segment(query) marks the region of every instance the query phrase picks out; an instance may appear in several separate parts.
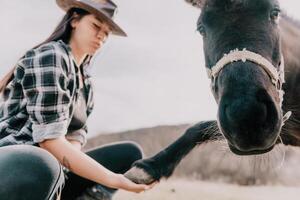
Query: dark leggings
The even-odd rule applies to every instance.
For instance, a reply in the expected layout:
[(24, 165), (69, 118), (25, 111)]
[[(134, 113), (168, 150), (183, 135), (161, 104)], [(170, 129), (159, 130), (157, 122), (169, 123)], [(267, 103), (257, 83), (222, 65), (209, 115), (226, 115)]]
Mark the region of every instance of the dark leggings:
[[(11, 200), (50, 200), (54, 199), (59, 191), (63, 188), (61, 198), (63, 200), (72, 200), (79, 196), (89, 187), (93, 187), (96, 183), (76, 175), (71, 172), (64, 174), (61, 166), (55, 158), (48, 152), (40, 148), (28, 145), (13, 145), (0, 148), (0, 198)], [(116, 173), (124, 173), (129, 169), (134, 161), (142, 158), (142, 150), (138, 144), (131, 142), (118, 142), (104, 145), (87, 152), (85, 153), (105, 167)]]

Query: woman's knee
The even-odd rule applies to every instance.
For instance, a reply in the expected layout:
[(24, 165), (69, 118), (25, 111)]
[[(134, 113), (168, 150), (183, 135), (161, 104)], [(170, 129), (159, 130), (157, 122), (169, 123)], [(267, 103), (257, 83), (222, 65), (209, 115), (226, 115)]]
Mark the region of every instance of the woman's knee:
[(123, 144), (125, 147), (126, 151), (130, 156), (131, 154), (131, 157), (133, 161), (141, 159), (144, 157), (144, 153), (142, 148), (138, 143), (131, 141), (127, 141), (123, 142)]
[(119, 155), (126, 159), (128, 161), (134, 162), (135, 161), (143, 158), (144, 157), (144, 153), (142, 147), (137, 143), (133, 141), (119, 141), (121, 142), (116, 142), (108, 144), (107, 146), (113, 147), (115, 150), (115, 151), (119, 153)]
[(58, 188), (62, 187), (64, 180), (63, 172), (59, 163), (49, 152), (37, 147), (26, 145), (12, 145), (14, 146), (0, 147), (0, 174), (1, 178), (0, 187), (0, 196), (10, 200), (19, 199), (50, 199), (54, 195)]
[(142, 148), (138, 143), (131, 141), (118, 141), (120, 142), (115, 142), (103, 145), (95, 148), (86, 152), (88, 155), (94, 158), (100, 157), (100, 158), (105, 155), (114, 155), (118, 157), (124, 157), (136, 160), (140, 159), (144, 157), (144, 154)]

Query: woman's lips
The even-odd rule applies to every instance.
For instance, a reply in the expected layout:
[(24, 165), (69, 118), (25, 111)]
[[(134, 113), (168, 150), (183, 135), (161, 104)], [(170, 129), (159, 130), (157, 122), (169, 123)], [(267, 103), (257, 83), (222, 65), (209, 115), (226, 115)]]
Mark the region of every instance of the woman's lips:
[(93, 47), (98, 48), (102, 45), (102, 42), (98, 42), (100, 43), (96, 42), (91, 43), (93, 44)]

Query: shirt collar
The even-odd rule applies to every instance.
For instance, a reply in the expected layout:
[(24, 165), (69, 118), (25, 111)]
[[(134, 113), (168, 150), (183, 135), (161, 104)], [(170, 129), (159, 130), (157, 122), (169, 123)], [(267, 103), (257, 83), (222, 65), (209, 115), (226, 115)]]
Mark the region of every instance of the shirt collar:
[[(83, 73), (84, 77), (91, 77), (91, 68), (90, 70), (91, 66), (90, 64), (91, 58), (89, 57), (87, 58), (83, 61), (83, 62), (80, 67), (83, 67)], [(67, 49), (68, 53), (71, 58), (71, 59), (76, 65), (75, 59), (72, 52), (70, 45), (66, 43), (62, 40), (58, 40), (58, 41), (61, 45)]]

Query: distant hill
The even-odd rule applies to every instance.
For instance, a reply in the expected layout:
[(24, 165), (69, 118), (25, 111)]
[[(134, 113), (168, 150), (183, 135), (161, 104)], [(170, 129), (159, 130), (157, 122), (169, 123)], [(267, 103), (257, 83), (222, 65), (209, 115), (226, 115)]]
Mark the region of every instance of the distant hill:
[(174, 141), (180, 136), (184, 133), (184, 131), (191, 125), (185, 124), (181, 125), (171, 126), (159, 126), (150, 128), (146, 128), (123, 132), (117, 133), (99, 135), (95, 137), (89, 139), (84, 149), (90, 149), (100, 145), (118, 141), (125, 141), (127, 140), (134, 141), (141, 145), (143, 149), (146, 156), (150, 156), (159, 151)]
[[(190, 177), (205, 180), (209, 180), (232, 183), (237, 183), (242, 185), (265, 184), (300, 185), (300, 171), (298, 170), (300, 165), (300, 148), (288, 147), (279, 144), (274, 150), (267, 154), (252, 156), (237, 156), (230, 152), (225, 141), (200, 145), (193, 150), (180, 164), (175, 171), (174, 176), (181, 177)], [(84, 149), (90, 149), (105, 144), (118, 141), (123, 141), (127, 140), (134, 141), (141, 145), (147, 158), (151, 156), (163, 149), (180, 137), (191, 124), (185, 124), (173, 126), (159, 126), (151, 128), (146, 128), (117, 133), (101, 135), (89, 139)]]

